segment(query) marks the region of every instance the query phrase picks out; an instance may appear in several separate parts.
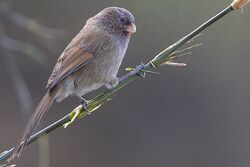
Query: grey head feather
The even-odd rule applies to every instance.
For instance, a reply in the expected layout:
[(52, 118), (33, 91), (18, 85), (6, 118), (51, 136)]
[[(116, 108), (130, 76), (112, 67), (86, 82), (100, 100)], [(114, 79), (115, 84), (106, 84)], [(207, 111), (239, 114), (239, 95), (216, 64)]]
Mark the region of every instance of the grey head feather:
[(109, 33), (113, 35), (117, 36), (117, 35), (122, 38), (126, 38), (130, 35), (126, 30), (127, 27), (135, 23), (135, 19), (133, 15), (127, 10), (123, 8), (117, 7), (108, 7), (99, 12), (98, 14), (88, 20), (86, 24), (90, 24), (96, 25), (103, 29)]

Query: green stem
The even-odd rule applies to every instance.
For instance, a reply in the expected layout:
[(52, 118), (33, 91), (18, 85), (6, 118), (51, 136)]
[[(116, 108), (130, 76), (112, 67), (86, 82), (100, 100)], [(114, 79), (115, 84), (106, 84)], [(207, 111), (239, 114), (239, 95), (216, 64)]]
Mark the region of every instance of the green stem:
[[(234, 9), (230, 5), (219, 13), (197, 28), (193, 31), (170, 46), (160, 53), (148, 63), (144, 66), (144, 70), (149, 70), (157, 67), (161, 65), (162, 63), (170, 60), (172, 55), (182, 46), (197, 35), (202, 31), (221, 18), (233, 10)], [(120, 82), (117, 87), (113, 88), (114, 89), (107, 90), (97, 96), (93, 98), (87, 106), (88, 110), (92, 112), (96, 109), (115, 94), (118, 91), (126, 85), (134, 80), (139, 77), (136, 72), (137, 71), (131, 71), (120, 78)], [(61, 119), (42, 130), (35, 134), (31, 137), (28, 143), (28, 145), (32, 143), (44, 135), (45, 135), (58, 128), (63, 126), (63, 125), (71, 120), (74, 114), (72, 111), (71, 113), (65, 116)], [(0, 154), (0, 164), (4, 163), (12, 153), (14, 149), (15, 148), (12, 148)], [(81, 105), (77, 107), (73, 110), (79, 110), (81, 113), (79, 117), (78, 118), (88, 115), (88, 112), (84, 110), (84, 109)]]

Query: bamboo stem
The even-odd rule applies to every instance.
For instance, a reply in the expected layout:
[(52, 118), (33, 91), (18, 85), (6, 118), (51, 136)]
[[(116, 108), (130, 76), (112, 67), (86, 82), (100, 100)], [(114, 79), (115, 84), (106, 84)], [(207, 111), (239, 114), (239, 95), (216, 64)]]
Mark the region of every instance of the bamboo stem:
[[(227, 14), (236, 9), (233, 5), (236, 3), (232, 3), (232, 4), (217, 14), (190, 33), (179, 40), (175, 43), (170, 46), (160, 53), (144, 66), (143, 70), (150, 70), (158, 67), (163, 63), (172, 60), (171, 57), (177, 50), (178, 49), (190, 40), (196, 36), (205, 29)], [(126, 74), (120, 78), (120, 82), (117, 87), (113, 88), (114, 89), (107, 90), (90, 100), (89, 104), (87, 106), (88, 110), (91, 112), (95, 111), (98, 108), (106, 101), (110, 98), (118, 91), (124, 87), (126, 85), (130, 83), (139, 77), (136, 72), (137, 71), (131, 71)], [(28, 143), (28, 145), (32, 143), (44, 135), (45, 135), (61, 127), (66, 123), (70, 122), (75, 113), (74, 111), (80, 111), (81, 114), (77, 117), (79, 118), (87, 116), (89, 113), (85, 111), (81, 104), (79, 106), (75, 108), (72, 112), (62, 118), (49, 126), (33, 135), (30, 139)], [(5, 151), (0, 154), (0, 164), (2, 164), (9, 158), (12, 153), (14, 149), (15, 148), (12, 148), (6, 151)]]

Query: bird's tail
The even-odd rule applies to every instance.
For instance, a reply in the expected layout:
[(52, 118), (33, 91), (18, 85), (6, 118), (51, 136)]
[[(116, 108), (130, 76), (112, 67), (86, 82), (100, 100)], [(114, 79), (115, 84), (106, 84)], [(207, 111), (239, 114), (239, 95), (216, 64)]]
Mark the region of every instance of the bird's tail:
[(54, 100), (55, 96), (53, 92), (50, 92), (48, 91), (39, 103), (35, 111), (31, 117), (24, 130), (24, 133), (21, 139), (16, 146), (11, 156), (8, 160), (8, 162), (14, 159), (15, 157), (20, 155), (23, 150), (27, 145), (32, 133), (40, 121), (47, 112), (52, 104)]

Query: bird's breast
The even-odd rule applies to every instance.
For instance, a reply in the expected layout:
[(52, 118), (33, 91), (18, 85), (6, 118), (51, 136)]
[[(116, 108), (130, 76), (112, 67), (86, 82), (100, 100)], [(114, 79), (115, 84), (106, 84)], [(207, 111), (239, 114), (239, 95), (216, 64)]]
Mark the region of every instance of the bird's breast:
[(121, 64), (126, 51), (127, 47), (120, 47), (116, 45), (114, 45), (114, 46), (102, 52), (96, 54), (94, 59), (87, 65), (74, 74), (75, 76), (75, 84), (74, 84), (76, 92), (77, 92), (82, 95), (83, 95), (93, 90), (95, 90), (102, 86), (108, 82), (113, 78), (117, 76), (118, 71)]
[(102, 78), (103, 81), (109, 80), (110, 77), (113, 77), (117, 75), (119, 68), (121, 64), (126, 51), (126, 48), (119, 46), (115, 46), (104, 52), (100, 55), (96, 55), (96, 58), (94, 63), (95, 73)]

